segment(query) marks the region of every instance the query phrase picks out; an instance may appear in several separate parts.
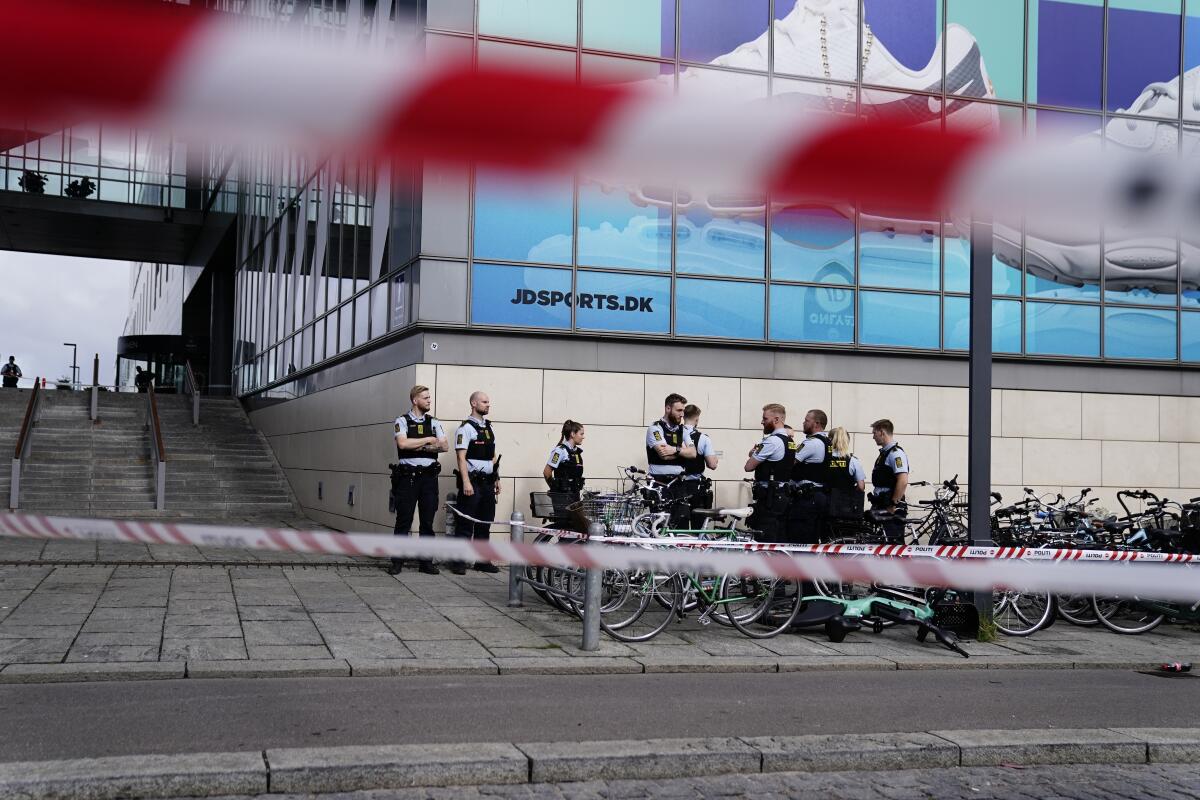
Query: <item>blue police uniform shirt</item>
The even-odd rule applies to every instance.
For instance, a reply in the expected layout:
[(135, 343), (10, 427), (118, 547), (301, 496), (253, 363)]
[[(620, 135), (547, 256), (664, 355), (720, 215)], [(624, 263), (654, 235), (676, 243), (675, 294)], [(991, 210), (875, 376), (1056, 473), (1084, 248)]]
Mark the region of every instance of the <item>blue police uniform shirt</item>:
[[(455, 450), (465, 450), (478, 436), (475, 428), (469, 424), (464, 423), (456, 430)], [(493, 471), (493, 462), (488, 460), (467, 459), (468, 468), (472, 472), (478, 472), (490, 475)], [(484, 420), (472, 415), (471, 419), (475, 420), (482, 428), (485, 424)]]
[[(856, 455), (850, 454), (849, 469), (855, 481), (866, 481), (866, 474), (863, 465)], [(837, 453), (840, 456), (845, 454)]]
[[(445, 437), (444, 429), (440, 422), (428, 414), (420, 417), (413, 416), (411, 410), (394, 421), (394, 439), (406, 439), (408, 431), (407, 421), (411, 419), (414, 423), (424, 426), (423, 433), (419, 428), (418, 433), (419, 437), (432, 436), (440, 439)], [(417, 455), (418, 451), (410, 451), (400, 450), (401, 455), (398, 459), (398, 464), (417, 467), (430, 467), (437, 461), (437, 453)]]
[(771, 462), (783, 460), (786, 450), (784, 442), (776, 434), (787, 433), (787, 428), (779, 428), (764, 437), (762, 441), (754, 448), (751, 457), (759, 462)]
[[(796, 463), (812, 463), (819, 464), (823, 462), (825, 448), (822, 444), (828, 445), (828, 435), (824, 430), (805, 438), (798, 448), (796, 456)], [(806, 480), (798, 482), (801, 485), (823, 486), (820, 482)]]
[(571, 446), (567, 441), (562, 441), (552, 449), (547, 460), (546, 465), (556, 470), (559, 465), (570, 459), (571, 454), (579, 448)]
[[(909, 461), (905, 452), (899, 448), (898, 442), (894, 441), (885, 447), (880, 448), (880, 453), (886, 453), (885, 463), (887, 467), (891, 469), (894, 474), (909, 473)], [(883, 490), (873, 486), (871, 490), (872, 495), (880, 494)]]
[[(653, 448), (667, 443), (664, 435), (664, 431), (672, 433), (679, 430), (681, 426), (671, 426), (661, 418), (648, 426), (646, 433), (646, 447)], [(648, 473), (652, 475), (669, 476), (676, 476), (683, 472), (683, 466), (677, 463), (667, 464), (648, 464)], [(684, 445), (689, 444), (685, 440)]]

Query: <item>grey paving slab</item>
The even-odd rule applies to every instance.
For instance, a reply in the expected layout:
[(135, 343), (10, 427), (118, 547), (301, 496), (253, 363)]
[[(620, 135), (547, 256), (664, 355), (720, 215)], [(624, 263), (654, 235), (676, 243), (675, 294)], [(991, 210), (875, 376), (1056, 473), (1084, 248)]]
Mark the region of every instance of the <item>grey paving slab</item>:
[(257, 645), (318, 645), (323, 643), (320, 633), (312, 621), (264, 621), (242, 622), (244, 636), (248, 644)]
[(73, 648), (85, 648), (99, 646), (127, 646), (138, 645), (143, 646), (158, 645), (162, 637), (161, 631), (147, 631), (143, 632), (102, 632), (98, 633), (82, 632), (76, 637)]
[(346, 637), (338, 638), (327, 637), (326, 644), (333, 657), (349, 659), (402, 659), (415, 657), (413, 651), (389, 633), (387, 638)]
[(525, 783), (530, 775), (528, 758), (512, 744), (484, 743), (480, 744), (408, 745), (365, 747), (271, 749), (266, 751), (266, 758), (271, 766), (271, 788), (273, 792), (347, 792), (366, 789), (451, 786), (477, 784), (510, 784)]
[(292, 604), (270, 605), (263, 606), (251, 605), (239, 605), (239, 616), (244, 621), (301, 621), (308, 618), (308, 611), (293, 600)]
[(263, 660), (318, 660), (329, 659), (333, 657), (326, 645), (255, 645), (246, 643), (249, 658)]
[(163, 629), (163, 638), (240, 638), (243, 634), (241, 625), (236, 624), (214, 625), (188, 625), (166, 624)]
[(224, 625), (239, 625), (241, 621), (236, 612), (237, 611), (208, 614), (202, 613), (169, 613), (166, 618), (166, 622), (174, 626), (201, 626)]
[(66, 657), (67, 662), (116, 662), (139, 661), (158, 661), (160, 648), (157, 642), (152, 645), (111, 645), (107, 644), (77, 645), (72, 646)]
[(492, 659), (421, 659), (417, 658), (401, 659), (362, 659), (348, 658), (352, 673), (356, 677), (381, 677), (405, 675), (454, 675), (469, 674), (496, 675), (500, 671)]
[(530, 781), (535, 783), (565, 781), (661, 778), (752, 772), (760, 772), (760, 752), (739, 739), (730, 738), (707, 738), (537, 743), (518, 743), (517, 747), (530, 758)]
[(347, 677), (351, 674), (349, 664), (343, 660), (324, 659), (315, 660), (187, 661), (187, 674), (189, 678), (240, 678), (263, 677), (281, 678), (286, 677)]
[(626, 674), (643, 672), (643, 665), (634, 659), (626, 658), (601, 657), (583, 658), (566, 656), (539, 658), (505, 658), (497, 657), (493, 659), (499, 669), (500, 674), (524, 674), (528, 675), (545, 674)]
[(164, 662), (175, 661), (206, 661), (247, 659), (248, 655), (245, 643), (241, 638), (186, 638), (180, 639), (164, 638), (159, 658)]
[(30, 663), (53, 662), (61, 661), (70, 648), (73, 639), (57, 638), (55, 639), (0, 639), (0, 661), (11, 663)]
[(887, 733), (868, 735), (812, 735), (785, 737), (743, 737), (743, 741), (762, 753), (762, 772), (913, 769), (958, 766), (960, 756), (959, 747), (943, 738), (926, 733)]
[(1109, 730), (1083, 729), (1026, 729), (1022, 730), (939, 730), (930, 732), (960, 747), (962, 766), (991, 766), (1005, 764), (1040, 764), (1145, 763), (1147, 759), (1147, 746), (1145, 742), (1128, 735)]
[(409, 623), (403, 622), (386, 622), (387, 627), (401, 639), (406, 641), (413, 640), (437, 641), (442, 640), (466, 640), (474, 638), (471, 634), (444, 619), (442, 622)]
[(0, 639), (61, 639), (74, 637), (80, 630), (79, 626), (33, 625), (24, 625), (0, 623)]
[(487, 658), (493, 653), (474, 640), (454, 640), (442, 641), (408, 640), (405, 644), (417, 658)]
[(1152, 763), (1200, 763), (1200, 728), (1113, 728), (1114, 731), (1146, 743), (1148, 747), (1148, 760)]
[(180, 679), (186, 675), (183, 663), (149, 662), (128, 662), (122, 663), (12, 664), (0, 672), (0, 683), (40, 683)]
[(15, 798), (75, 798), (79, 800), (114, 800), (121, 798), (191, 797), (265, 793), (267, 789), (267, 769), (260, 752), (243, 753), (206, 753), (183, 755), (155, 755), (35, 762), (13, 762), (0, 764), (0, 796)]
[(494, 658), (514, 659), (553, 658), (560, 658), (565, 656), (561, 648), (554, 644), (547, 644), (536, 647), (528, 648), (507, 648), (493, 647), (487, 648)]

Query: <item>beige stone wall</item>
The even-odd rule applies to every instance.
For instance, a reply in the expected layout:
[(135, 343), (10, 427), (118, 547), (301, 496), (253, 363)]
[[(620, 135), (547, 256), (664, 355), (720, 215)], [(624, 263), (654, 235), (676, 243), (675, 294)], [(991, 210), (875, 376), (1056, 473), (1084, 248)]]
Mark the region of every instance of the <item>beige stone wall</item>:
[[(269, 439), (305, 511), (315, 520), (340, 529), (391, 530), (394, 518), (387, 511), (388, 463), (395, 461), (391, 421), (406, 410), (409, 386), (419, 382), (433, 388), (436, 415), (452, 431), (470, 410), (466, 398), (476, 388), (489, 392), (503, 463), (502, 493), (497, 518), (506, 521), (515, 503), (529, 518), (528, 493), (545, 487), (539, 475), (564, 419), (571, 417), (587, 425), (586, 474), (592, 487), (615, 486), (619, 466), (644, 464), (643, 428), (661, 414), (663, 396), (676, 390), (704, 409), (702, 425), (724, 456), (716, 475), (718, 504), (746, 504), (750, 498), (741, 469), (749, 449), (761, 436), (757, 426), (763, 403), (783, 402), (795, 423), (809, 407), (824, 408), (833, 424), (846, 427), (869, 473), (876, 451), (868, 431), (872, 420), (890, 417), (913, 466), (913, 479), (937, 482), (957, 474), (964, 485), (967, 480), (967, 392), (966, 388), (659, 375), (420, 364), (350, 383), (253, 412), (251, 418)], [(993, 488), (1012, 500), (1020, 499), (1022, 486), (1067, 493), (1094, 486), (1104, 507), (1116, 510), (1115, 493), (1120, 488), (1149, 488), (1178, 500), (1200, 495), (1200, 398), (1034, 391), (998, 390), (993, 391)], [(451, 453), (443, 456), (442, 496), (453, 489)], [(348, 504), (349, 487), (355, 486), (355, 505)]]

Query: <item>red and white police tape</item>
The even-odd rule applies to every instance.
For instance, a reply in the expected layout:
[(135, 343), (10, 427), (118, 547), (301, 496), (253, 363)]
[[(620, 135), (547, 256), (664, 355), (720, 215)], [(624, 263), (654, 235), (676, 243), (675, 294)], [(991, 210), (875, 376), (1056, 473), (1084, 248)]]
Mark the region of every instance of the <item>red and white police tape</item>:
[(965, 590), (1005, 588), (1026, 591), (1154, 597), (1189, 602), (1200, 600), (1200, 581), (1187, 564), (1041, 561), (929, 557), (895, 558), (891, 556), (706, 549), (676, 546), (668, 539), (638, 540), (638, 544), (597, 543), (546, 544), (439, 537), (424, 538), (362, 533), (344, 533), (130, 521), (62, 518), (12, 513), (0, 514), (0, 536), (241, 548), (341, 555), (491, 562), (588, 569), (679, 571), (913, 586), (949, 586)]
[[(1125, 200), (1098, 149), (1049, 150), (1043, 139), (1027, 148), (1003, 140), (993, 106), (959, 101), (953, 107), (978, 111), (948, 118), (885, 114), (865, 96), (862, 116), (830, 113), (805, 101), (806, 95), (752, 96), (712, 78), (718, 71), (686, 70), (676, 93), (673, 83), (600, 74), (590, 65), (581, 79), (572, 68), (556, 71), (543, 64), (426, 55), (420, 31), (391, 25), (384, 3), (376, 4), (374, 25), (337, 26), (285, 23), (278, 18), (216, 12), (159, 0), (0, 0), (7, 40), (0, 50), (0, 74), (22, 77), (0, 82), (0, 143), (26, 144), (29, 130), (46, 131), (108, 119), (237, 146), (289, 146), (310, 154), (344, 154), (356, 159), (432, 159), (461, 164), (574, 171), (607, 187), (624, 186), (642, 203), (671, 201), (651, 200), (638, 187), (681, 185), (680, 196), (743, 197), (741, 212), (754, 219), (764, 214), (766, 195), (776, 204), (850, 203), (877, 216), (940, 221), (944, 209), (980, 215), (996, 207), (1023, 210), (1031, 218), (1095, 219), (1103, 199)], [(1190, 208), (1191, 192), (1180, 192), (1178, 206)]]

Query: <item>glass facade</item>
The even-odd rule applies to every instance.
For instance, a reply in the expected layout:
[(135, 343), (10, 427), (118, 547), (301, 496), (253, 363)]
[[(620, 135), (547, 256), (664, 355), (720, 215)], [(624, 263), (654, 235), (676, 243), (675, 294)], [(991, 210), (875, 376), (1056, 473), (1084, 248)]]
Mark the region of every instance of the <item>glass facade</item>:
[[(857, 206), (783, 206), (766, 198), (692, 193), (686, 186), (604, 185), (584, 175), (523, 179), (490, 170), (429, 167), (414, 175), (376, 175), (356, 164), (304, 165), (264, 152), (241, 177), (238, 385), (246, 392), (411, 325), (427, 324), (875, 351), (960, 352), (968, 346), (969, 219), (894, 219)], [(742, 94), (868, 117), (884, 109), (908, 113), (920, 124), (1007, 130), (1030, 138), (1053, 131), (1121, 148), (1186, 147), (1200, 118), (1186, 71), (1200, 65), (1200, 11), (1185, 11), (1180, 0), (606, 0), (426, 0), (419, 12), (429, 52), (475, 54), (481, 63), (515, 56), (575, 73), (583, 81), (657, 81), (685, 94), (720, 83)], [(1191, 246), (1187, 239), (1146, 247), (1110, 227), (1071, 233), (997, 221), (993, 273), (993, 350), (1008, 357), (1200, 363), (1200, 278), (1177, 268)], [(383, 3), (328, 1), (324, 19), (387, 28)]]

